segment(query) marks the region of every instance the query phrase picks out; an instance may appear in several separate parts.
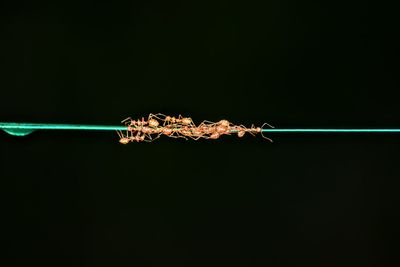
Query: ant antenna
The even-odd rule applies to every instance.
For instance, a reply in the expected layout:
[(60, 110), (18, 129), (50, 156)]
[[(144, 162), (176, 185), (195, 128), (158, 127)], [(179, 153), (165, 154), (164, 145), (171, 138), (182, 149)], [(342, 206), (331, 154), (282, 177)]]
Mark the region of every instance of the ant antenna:
[(263, 132), (269, 131), (266, 129), (264, 131), (264, 126), (266, 125), (270, 127), (271, 128), (275, 128), (275, 127), (267, 123), (265, 123), (261, 126), (261, 130), (260, 132), (262, 137), (265, 139), (270, 140), (268, 141), (273, 142), (273, 140), (265, 136), (264, 136)]

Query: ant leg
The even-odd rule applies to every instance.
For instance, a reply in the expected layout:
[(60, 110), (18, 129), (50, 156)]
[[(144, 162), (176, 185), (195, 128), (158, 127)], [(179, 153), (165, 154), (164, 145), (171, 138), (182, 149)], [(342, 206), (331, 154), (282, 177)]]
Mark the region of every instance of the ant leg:
[(129, 132), (127, 128), (126, 133), (126, 137), (129, 138), (129, 136), (130, 130)]
[(248, 130), (245, 126), (241, 124), (242, 125), (236, 125), (235, 127), (237, 131), (237, 132), (242, 131), (243, 131), (247, 132)]
[(152, 138), (150, 134), (143, 134), (144, 137), (145, 135), (145, 137), (143, 141), (147, 142), (151, 142), (155, 140), (153, 139)]
[(151, 142), (159, 138), (161, 134), (162, 133), (154, 134), (157, 135), (153, 138), (152, 134), (146, 133), (148, 134), (143, 134), (148, 138), (143, 141), (150, 142)]
[[(176, 138), (182, 138), (186, 140), (188, 140), (188, 138), (184, 135), (180, 133), (177, 131), (175, 132), (176, 134)], [(173, 136), (174, 133), (171, 135)]]
[(194, 140), (200, 140), (198, 139), (203, 138), (208, 139), (206, 135), (204, 134), (197, 134), (199, 135), (195, 135), (191, 138)]
[(253, 136), (255, 136), (254, 130), (255, 132), (255, 127), (253, 123), (251, 126), (251, 127), (246, 129), (247, 132)]
[(216, 123), (209, 121), (205, 120), (198, 125), (200, 126), (196, 126), (200, 129), (203, 129), (201, 128), (206, 127), (208, 129), (213, 129), (217, 123)]
[(206, 120), (202, 120), (204, 121), (198, 126), (203, 125), (201, 126), (208, 125), (214, 125), (217, 123), (210, 121)]
[(164, 127), (166, 123), (166, 115), (162, 114), (163, 113), (158, 113), (156, 114), (150, 113), (148, 117), (148, 121), (152, 119), (154, 119), (158, 121), (160, 126), (162, 124)]
[[(153, 118), (154, 118), (161, 121), (165, 121), (166, 115), (165, 115), (161, 113), (157, 113), (157, 114), (150, 113), (148, 117), (148, 120), (152, 119)], [(159, 118), (161, 117), (160, 116), (165, 118), (163, 119), (164, 118)]]
[(180, 126), (179, 128), (175, 126), (177, 126), (177, 124), (174, 124), (176, 130), (173, 131), (171, 135), (169, 135), (169, 137), (176, 138), (182, 138), (186, 140), (188, 140), (184, 135), (179, 132)]
[(155, 138), (151, 137), (152, 141), (156, 140), (156, 139), (160, 138), (161, 134), (160, 132), (158, 135), (157, 133), (157, 136)]
[(171, 135), (167, 135), (168, 137), (175, 138), (176, 139), (181, 137), (179, 136), (174, 136), (172, 133)]
[(235, 125), (231, 127), (234, 129), (230, 129), (231, 133), (236, 133), (239, 137), (243, 137), (247, 131), (248, 132), (249, 132), (249, 128), (248, 130), (244, 125)]
[(190, 122), (188, 126), (194, 128), (196, 128), (197, 127), (193, 121), (194, 120), (190, 117), (189, 116)]
[(124, 138), (123, 137), (123, 135), (121, 131), (118, 130), (116, 131), (120, 139)]
[(125, 119), (120, 122), (123, 123), (129, 120), (132, 120), (131, 117), (129, 117)]
[(158, 133), (154, 133), (156, 136), (153, 138), (152, 134), (146, 134), (146, 136), (148, 136), (150, 140), (150, 141), (147, 142), (151, 142), (159, 138), (162, 134), (162, 132)]

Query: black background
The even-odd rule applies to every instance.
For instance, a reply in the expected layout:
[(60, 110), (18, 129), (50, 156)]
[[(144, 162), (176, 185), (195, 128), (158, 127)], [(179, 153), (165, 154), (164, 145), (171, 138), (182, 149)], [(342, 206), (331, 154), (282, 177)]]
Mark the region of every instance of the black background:
[[(394, 135), (295, 134), (273, 135), (274, 144), (259, 137), (224, 137), (218, 140), (190, 141), (161, 138), (155, 142), (120, 145), (114, 132), (75, 132), (41, 131), (22, 138), (0, 133), (1, 179), (5, 197), (2, 220), (8, 222), (3, 234), (13, 266), (164, 266), (255, 265), (286, 266), (395, 266), (398, 225), (399, 137)], [(399, 127), (398, 90), (398, 12), (394, 6), (356, 2), (265, 1), (261, 3), (221, 1), (110, 1), (106, 5), (93, 1), (56, 1), (46, 4), (22, 4), (15, 1), (1, 7), (1, 92), (0, 121), (101, 124), (115, 125), (128, 116), (139, 118), (150, 113), (191, 116), (195, 121), (227, 119), (237, 124), (258, 125), (268, 122), (278, 128)]]

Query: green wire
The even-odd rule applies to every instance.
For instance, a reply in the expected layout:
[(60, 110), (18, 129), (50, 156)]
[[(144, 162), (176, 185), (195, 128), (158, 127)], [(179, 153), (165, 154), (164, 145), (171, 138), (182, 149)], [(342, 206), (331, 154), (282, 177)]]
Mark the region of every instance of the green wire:
[[(29, 134), (36, 130), (79, 130), (86, 131), (90, 130), (95, 131), (123, 131), (128, 128), (125, 126), (99, 125), (64, 124), (53, 124), (31, 123), (16, 123), (0, 122), (0, 129), (12, 135), (17, 136), (24, 136)], [(273, 128), (271, 129), (262, 129), (262, 133), (400, 133), (400, 129), (303, 129), (299, 128), (293, 129), (277, 129)]]
[(262, 132), (267, 132), (286, 133), (400, 133), (400, 129), (262, 129)]
[(125, 130), (128, 128), (124, 126), (95, 125), (91, 125), (71, 124), (52, 124), (30, 123), (0, 123), (0, 129), (1, 129), (10, 134), (16, 136), (24, 136), (29, 134), (36, 130), (81, 130), (85, 131), (89, 130), (100, 131), (112, 131)]

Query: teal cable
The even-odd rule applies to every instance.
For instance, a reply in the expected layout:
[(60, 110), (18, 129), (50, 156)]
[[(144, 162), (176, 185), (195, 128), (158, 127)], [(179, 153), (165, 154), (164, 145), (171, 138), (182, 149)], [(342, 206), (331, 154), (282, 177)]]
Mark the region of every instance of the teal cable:
[(310, 128), (312, 129), (262, 129), (262, 132), (279, 133), (400, 133), (400, 129), (353, 129), (322, 129), (314, 129)]
[[(99, 125), (93, 125), (71, 124), (53, 124), (31, 123), (20, 123), (0, 122), (0, 129), (12, 135), (17, 136), (24, 136), (29, 134), (37, 130), (71, 130), (94, 131), (122, 131), (127, 130), (127, 126)], [(400, 133), (400, 129), (354, 129), (333, 129), (335, 128), (327, 129), (311, 129), (313, 128), (306, 129), (302, 128), (284, 129), (269, 128), (267, 129), (262, 129), (262, 133)]]
[(128, 128), (124, 126), (97, 125), (93, 125), (71, 124), (53, 124), (31, 123), (0, 123), (0, 129), (1, 129), (10, 134), (16, 136), (24, 136), (29, 134), (36, 130), (81, 130), (86, 131), (90, 130), (95, 131), (112, 131), (125, 130)]

